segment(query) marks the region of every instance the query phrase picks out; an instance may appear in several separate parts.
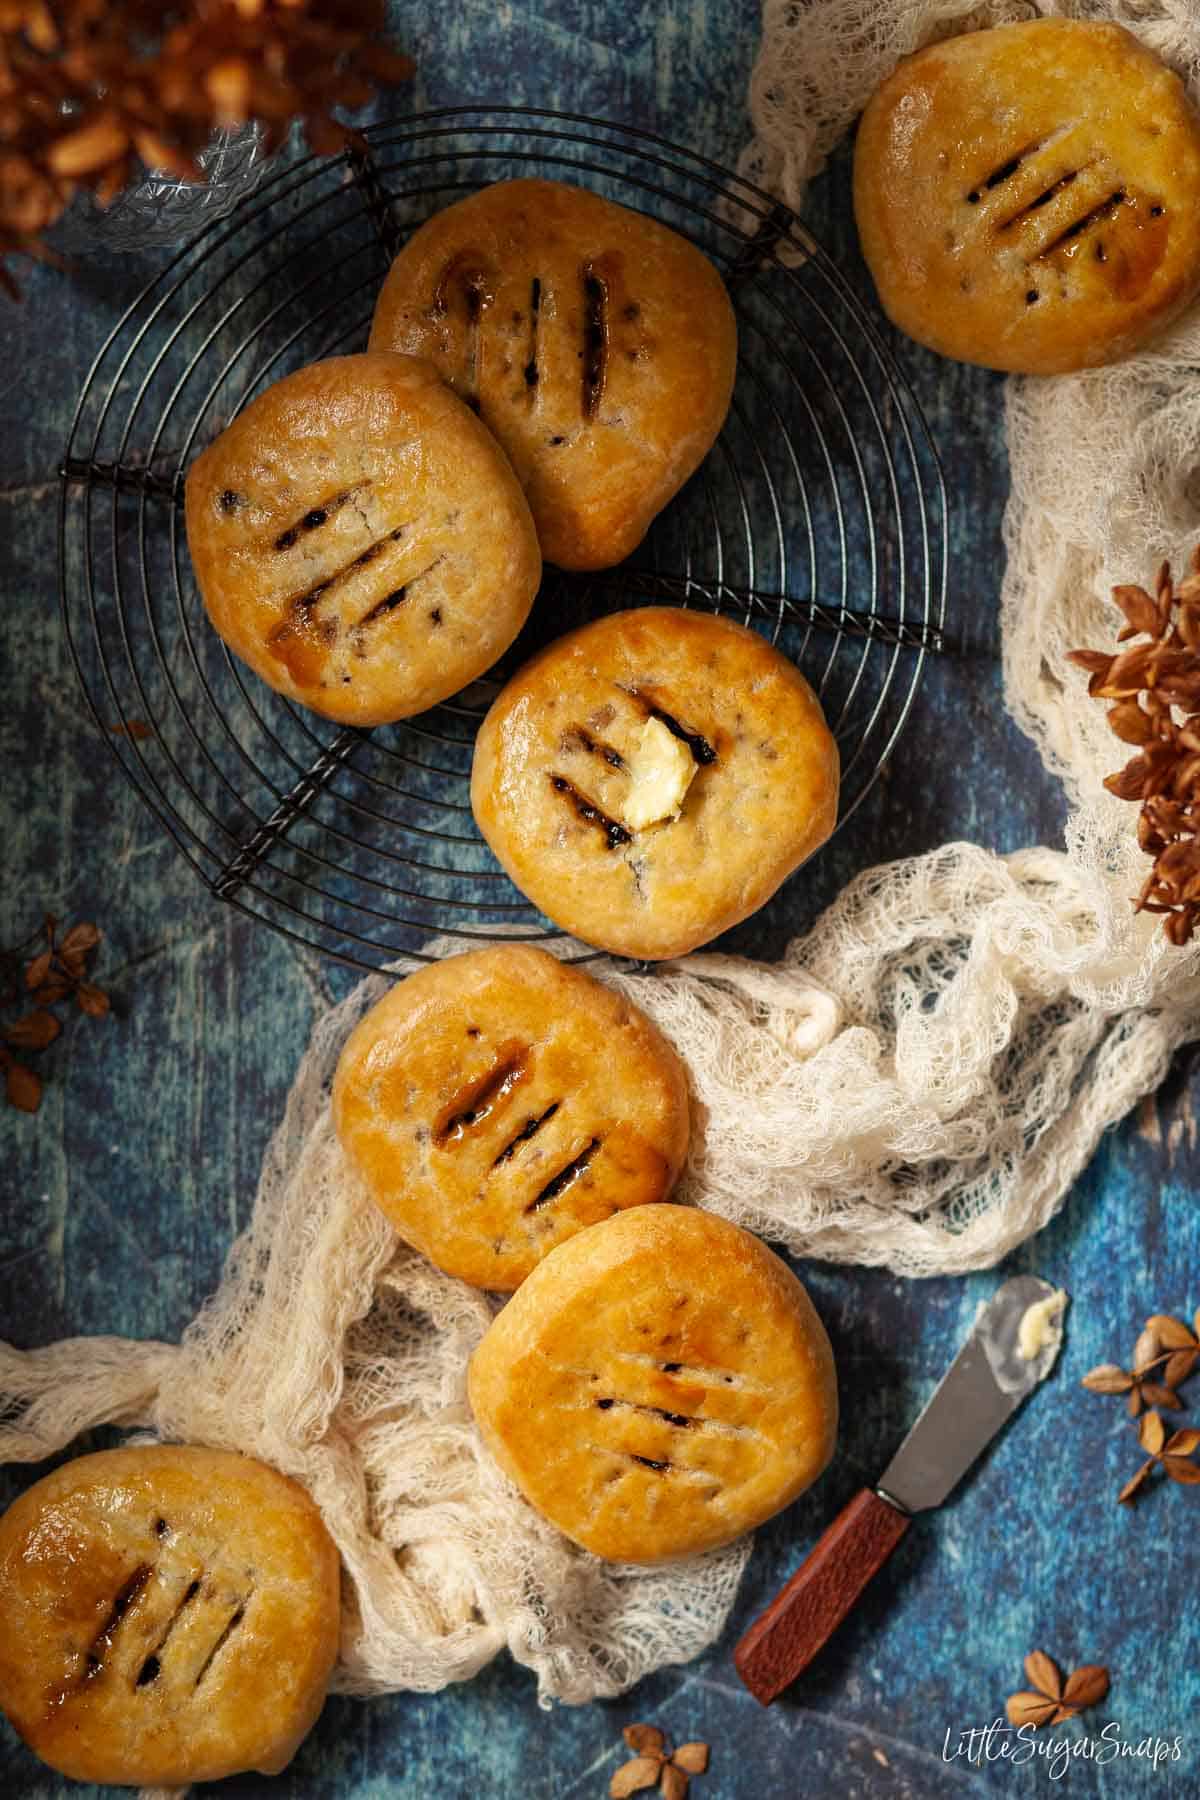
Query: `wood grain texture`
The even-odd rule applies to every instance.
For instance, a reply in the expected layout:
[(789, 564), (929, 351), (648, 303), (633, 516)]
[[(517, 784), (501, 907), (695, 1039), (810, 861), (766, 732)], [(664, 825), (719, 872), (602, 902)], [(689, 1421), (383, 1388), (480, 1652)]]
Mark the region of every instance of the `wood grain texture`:
[(736, 1645), (732, 1658), (743, 1683), (763, 1705), (769, 1705), (803, 1672), (847, 1616), (866, 1587), (894, 1551), (910, 1526), (912, 1519), (867, 1487), (854, 1496), (822, 1534), (800, 1567)]
[[(1188, 1596), (1200, 1577), (1195, 1501), (1183, 1488), (1152, 1492), (1132, 1515), (1112, 1502), (1138, 1457), (1118, 1406), (1078, 1390), (1086, 1369), (1127, 1355), (1149, 1311), (1190, 1312), (1200, 1300), (1200, 1168), (1192, 1061), (1185, 1055), (1157, 1101), (1108, 1135), (1059, 1218), (993, 1274), (905, 1283), (878, 1269), (802, 1268), (839, 1361), (843, 1424), (837, 1457), (818, 1485), (761, 1532), (724, 1640), (689, 1668), (664, 1670), (615, 1703), (541, 1712), (529, 1676), (503, 1656), (463, 1688), (368, 1702), (335, 1698), (284, 1776), (226, 1781), (221, 1800), (270, 1795), (279, 1800), (456, 1800), (522, 1793), (540, 1800), (599, 1800), (624, 1750), (620, 1727), (638, 1719), (714, 1745), (712, 1769), (692, 1790), (702, 1800), (938, 1800), (965, 1792), (1050, 1793), (1042, 1765), (966, 1771), (952, 1756), (959, 1731), (995, 1720), (1035, 1644), (1064, 1661), (1108, 1662), (1114, 1691), (1089, 1725), (1115, 1719), (1126, 1739), (1183, 1734), (1182, 1761), (1156, 1773), (1144, 1762), (1071, 1764), (1071, 1800), (1200, 1793), (1200, 1665), (1193, 1608), (1163, 1630), (1163, 1581), (1146, 1576), (1169, 1556), (1171, 1592)], [(0, 313), (0, 640), (7, 680), (0, 718), (0, 940), (23, 940), (45, 906), (105, 927), (97, 974), (115, 994), (111, 1020), (76, 1022), (41, 1060), (50, 1086), (37, 1118), (0, 1112), (0, 1334), (26, 1346), (85, 1331), (174, 1338), (213, 1287), (234, 1233), (247, 1219), (264, 1150), (319, 1007), (349, 979), (210, 899), (133, 793), (120, 783), (78, 703), (54, 594), (58, 460), (88, 362), (153, 265), (126, 258), (64, 275), (31, 269), (23, 308)], [(1004, 851), (1061, 839), (1063, 795), (1005, 712), (996, 646), (1006, 472), (1000, 379), (905, 345), (880, 321), (928, 416), (952, 492), (950, 575), (973, 627), (970, 657), (932, 660), (892, 771), (822, 854), (726, 942), (739, 953), (773, 957), (860, 868), (961, 837)], [(506, 100), (611, 113), (731, 163), (749, 134), (744, 104), (759, 20), (740, 0), (466, 0), (452, 8), (392, 0), (395, 34), (420, 62), (413, 106)], [(765, 1713), (731, 1670), (730, 1651), (841, 1505), (887, 1462), (1003, 1275), (1030, 1272), (1074, 1294), (1061, 1365), (942, 1509), (910, 1536), (800, 1683)], [(813, 188), (804, 217), (867, 296), (849, 208), (848, 159), (840, 155)], [(36, 1800), (89, 1795), (47, 1772), (0, 1722), (0, 1795)], [(0, 1471), (0, 1501), (29, 1485), (40, 1469)]]

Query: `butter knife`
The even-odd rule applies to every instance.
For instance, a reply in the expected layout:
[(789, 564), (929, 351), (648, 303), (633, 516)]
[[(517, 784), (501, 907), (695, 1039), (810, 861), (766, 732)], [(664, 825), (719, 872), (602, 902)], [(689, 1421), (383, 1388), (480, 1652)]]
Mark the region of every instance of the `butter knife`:
[(1061, 1343), (1061, 1319), (1068, 1297), (1036, 1277), (1020, 1276), (1006, 1282), (981, 1312), (967, 1340), (875, 1488), (864, 1488), (848, 1503), (774, 1601), (744, 1635), (734, 1651), (734, 1664), (744, 1684), (764, 1704), (770, 1704), (814, 1658), (905, 1534), (915, 1514), (938, 1507), (1031, 1391), (1050, 1373)]

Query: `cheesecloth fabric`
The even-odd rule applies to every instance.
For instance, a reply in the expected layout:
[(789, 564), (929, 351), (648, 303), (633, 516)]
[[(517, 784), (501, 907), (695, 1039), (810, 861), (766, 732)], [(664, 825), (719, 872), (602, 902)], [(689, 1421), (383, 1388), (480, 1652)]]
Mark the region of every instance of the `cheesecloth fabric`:
[[(687, 1059), (694, 1089), (695, 1139), (681, 1194), (806, 1255), (920, 1275), (984, 1268), (1049, 1220), (1103, 1132), (1161, 1079), (1174, 1049), (1200, 1032), (1200, 955), (1173, 949), (1128, 903), (1143, 873), (1131, 813), (1101, 788), (1116, 746), (1064, 650), (1109, 641), (1120, 623), (1107, 595), (1115, 580), (1146, 580), (1164, 554), (1181, 563), (1199, 535), (1200, 309), (1149, 351), (1109, 371), (1009, 385), (1007, 418), (1012, 475), (1002, 607), (1007, 705), (1066, 786), (1073, 808), (1064, 851), (1035, 847), (1004, 858), (966, 843), (863, 873), (777, 967), (699, 955), (643, 975), (599, 971), (654, 1017)], [(25, 1353), (0, 1346), (0, 1458), (40, 1460), (100, 1421), (257, 1454), (303, 1481), (322, 1509), (346, 1566), (343, 1643), (335, 1684), (344, 1692), (432, 1689), (473, 1675), (504, 1646), (536, 1675), (540, 1699), (579, 1702), (624, 1690), (653, 1668), (693, 1657), (720, 1633), (748, 1551), (746, 1543), (662, 1572), (607, 1565), (572, 1547), (519, 1501), (480, 1445), (465, 1402), (465, 1363), (491, 1317), (493, 1303), (406, 1251), (367, 1201), (332, 1136), (327, 1089), (341, 1042), (386, 980), (374, 977), (319, 1021), (264, 1167), (251, 1225), (233, 1249), (221, 1287), (176, 1346), (80, 1339)], [(895, 59), (941, 33), (1052, 11), (1123, 20), (1173, 64), (1200, 98), (1200, 17), (1190, 0), (968, 5), (945, 0), (766, 0), (764, 40), (751, 95), (757, 133), (744, 167), (792, 203)]]

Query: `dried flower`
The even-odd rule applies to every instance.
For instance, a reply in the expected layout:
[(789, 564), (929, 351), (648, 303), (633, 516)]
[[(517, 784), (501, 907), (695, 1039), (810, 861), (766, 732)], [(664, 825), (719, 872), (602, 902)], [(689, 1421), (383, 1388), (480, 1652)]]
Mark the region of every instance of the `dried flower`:
[(57, 919), (47, 913), (36, 937), (46, 945), (22, 963), (21, 950), (2, 953), (6, 982), (0, 1005), (7, 1009), (33, 1001), (33, 1008), (0, 1026), (0, 1061), (8, 1103), (25, 1112), (37, 1112), (44, 1090), (42, 1077), (14, 1054), (14, 1050), (39, 1052), (59, 1037), (63, 1023), (49, 1008), (74, 995), (80, 1010), (97, 1019), (108, 1014), (110, 1003), (107, 992), (87, 979), (87, 960), (100, 942), (99, 928), (89, 922), (78, 923), (59, 936)]
[(1057, 1724), (1098, 1703), (1109, 1691), (1110, 1682), (1107, 1669), (1099, 1665), (1083, 1665), (1075, 1669), (1064, 1683), (1060, 1668), (1045, 1652), (1035, 1650), (1024, 1659), (1024, 1669), (1032, 1688), (1012, 1695), (1006, 1703), (1007, 1718), (1013, 1726)]
[(1151, 1410), (1140, 1417), (1138, 1434), (1141, 1447), (1148, 1453), (1146, 1460), (1117, 1496), (1120, 1504), (1131, 1504), (1157, 1464), (1170, 1479), (1184, 1485), (1200, 1485), (1200, 1466), (1190, 1460), (1200, 1443), (1200, 1429), (1190, 1428), (1177, 1431), (1168, 1439), (1161, 1414)]
[(281, 142), (294, 118), (301, 121), (311, 146), (319, 155), (339, 152), (355, 135), (333, 117), (334, 108), (361, 109), (378, 86), (399, 83), (413, 73), (411, 61), (372, 39), (385, 27), (384, 0), (340, 0), (335, 8), (313, 0), (192, 0), (168, 9), (152, 0), (63, 0), (51, 9), (46, 0), (4, 0), (0, 5), (0, 285), (17, 292), (4, 260), (13, 253), (51, 259), (41, 239), (79, 189), (90, 189), (103, 207), (126, 185), (140, 163), (186, 180), (203, 179), (197, 160), (214, 130), (258, 121), (266, 152)]
[(1131, 1369), (1126, 1370), (1113, 1363), (1098, 1365), (1082, 1378), (1082, 1385), (1090, 1391), (1107, 1395), (1128, 1394), (1128, 1409), (1131, 1417), (1137, 1418), (1145, 1405), (1164, 1407), (1168, 1410), (1181, 1410), (1183, 1405), (1177, 1390), (1191, 1374), (1200, 1360), (1200, 1312), (1198, 1308), (1193, 1330), (1169, 1315), (1155, 1314), (1147, 1322), (1135, 1345)]
[(691, 1775), (706, 1772), (709, 1762), (709, 1745), (698, 1741), (687, 1742), (672, 1752), (668, 1749), (664, 1733), (656, 1726), (637, 1724), (623, 1728), (625, 1744), (635, 1753), (633, 1758), (615, 1771), (610, 1781), (609, 1792), (611, 1800), (627, 1800), (628, 1796), (657, 1786), (665, 1800), (685, 1800)]
[(1089, 674), (1089, 695), (1114, 702), (1107, 719), (1115, 735), (1138, 752), (1103, 784), (1118, 798), (1141, 802), (1137, 831), (1139, 845), (1154, 862), (1135, 904), (1136, 910), (1162, 914), (1166, 936), (1178, 947), (1189, 943), (1200, 919), (1200, 545), (1183, 580), (1175, 585), (1167, 562), (1159, 568), (1153, 595), (1139, 586), (1120, 585), (1111, 591), (1126, 620), (1117, 642), (1144, 635), (1152, 641), (1112, 655), (1088, 648), (1071, 652), (1068, 658)]

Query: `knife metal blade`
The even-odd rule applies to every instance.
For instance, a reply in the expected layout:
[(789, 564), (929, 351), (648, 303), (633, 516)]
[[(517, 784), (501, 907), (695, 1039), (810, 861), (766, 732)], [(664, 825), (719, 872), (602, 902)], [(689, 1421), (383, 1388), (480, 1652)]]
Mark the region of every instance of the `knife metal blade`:
[(1050, 1298), (1057, 1291), (1046, 1281), (1022, 1275), (1006, 1282), (981, 1312), (970, 1335), (878, 1483), (876, 1492), (910, 1515), (940, 1505), (1024, 1399), (1050, 1372), (1060, 1347), (1057, 1337), (1030, 1360), (1021, 1356), (1018, 1346), (1021, 1322), (1030, 1307)]
[(798, 1570), (734, 1648), (734, 1664), (746, 1687), (764, 1704), (770, 1704), (814, 1658), (905, 1535), (915, 1514), (939, 1505), (1032, 1389), (1051, 1371), (1062, 1340), (1058, 1321), (1044, 1335), (1032, 1327), (1064, 1311), (1069, 1296), (1035, 1277), (1023, 1276), (1007, 1281), (978, 1316), (970, 1336), (876, 1487), (861, 1489), (827, 1528)]

